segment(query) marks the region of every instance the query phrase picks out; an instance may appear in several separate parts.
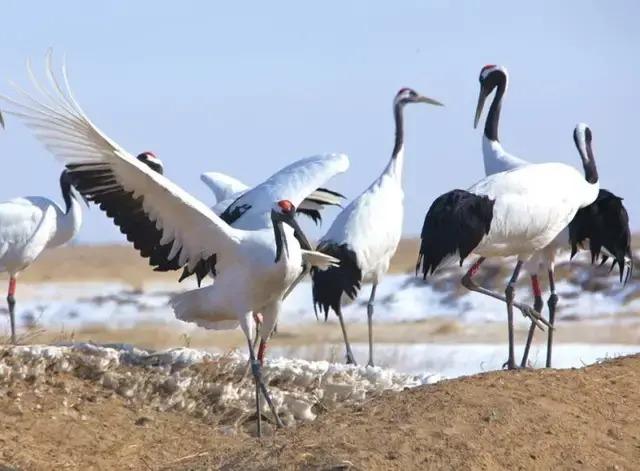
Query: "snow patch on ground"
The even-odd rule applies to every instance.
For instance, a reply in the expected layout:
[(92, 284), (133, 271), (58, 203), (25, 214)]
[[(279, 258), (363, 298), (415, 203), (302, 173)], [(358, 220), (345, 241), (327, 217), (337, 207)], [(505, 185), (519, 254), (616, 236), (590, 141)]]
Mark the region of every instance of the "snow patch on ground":
[[(18, 296), (17, 311), (18, 324), (21, 329), (29, 325), (58, 330), (70, 330), (99, 325), (112, 329), (127, 328), (143, 323), (163, 323), (187, 330), (193, 326), (176, 320), (168, 304), (171, 296), (176, 292), (193, 287), (189, 284), (172, 283), (148, 285), (142, 290), (134, 290), (122, 283), (47, 283), (23, 286)], [(502, 302), (460, 289), (457, 272), (432, 280), (428, 283), (412, 275), (392, 275), (385, 278), (378, 288), (375, 315), (375, 324), (417, 321), (432, 318), (449, 318), (462, 323), (472, 324), (490, 321), (504, 322), (505, 308)], [(556, 282), (559, 296), (558, 320), (595, 319), (617, 321), (621, 315), (640, 312), (640, 290), (633, 280), (625, 286), (620, 285), (614, 276), (603, 278), (587, 278), (580, 274), (569, 280), (565, 279)], [(300, 284), (283, 304), (280, 321), (284, 325), (308, 324), (317, 322), (313, 309), (310, 282)], [(366, 303), (370, 290), (370, 284), (364, 284), (359, 299), (343, 308), (347, 323), (366, 323)], [(527, 289), (520, 287), (515, 295), (526, 302), (532, 303)], [(524, 325), (529, 322), (518, 314), (515, 321)], [(335, 315), (329, 314), (329, 322), (336, 322)]]
[[(247, 420), (255, 412), (255, 387), (250, 375), (243, 379), (247, 363), (245, 357), (236, 353), (223, 355), (184, 348), (179, 348), (156, 352), (150, 352), (126, 345), (99, 346), (84, 343), (66, 346), (47, 346), (43, 345), (0, 347), (0, 391), (16, 380), (43, 381), (50, 372), (65, 372), (93, 381), (131, 401), (147, 403), (160, 410), (183, 410), (204, 418), (221, 415), (234, 424)], [(322, 361), (313, 362), (280, 358), (268, 361), (263, 369), (263, 376), (281, 418), (286, 423), (315, 420), (318, 411), (339, 403), (358, 403), (385, 390), (398, 391), (406, 388), (434, 382), (442, 378), (437, 375), (413, 376), (378, 367), (372, 368), (356, 367)]]
[[(442, 344), (438, 343), (406, 344), (379, 343), (375, 345), (374, 358), (377, 365), (420, 377), (425, 372), (435, 372), (443, 378), (452, 378), (501, 369), (503, 364), (507, 359), (508, 351), (506, 344), (465, 343)], [(640, 352), (640, 345), (568, 343), (555, 343), (553, 351), (553, 368), (567, 368), (580, 367), (606, 359)], [(284, 356), (302, 358), (310, 361), (320, 358), (329, 358), (337, 362), (344, 362), (344, 344), (316, 344), (302, 347), (271, 347), (268, 353), (271, 357)], [(530, 351), (529, 362), (531, 367), (544, 367), (546, 359), (546, 345), (533, 343)], [(354, 343), (352, 349), (357, 361), (365, 365), (368, 358), (368, 344)], [(516, 347), (516, 361), (521, 359), (523, 347)]]

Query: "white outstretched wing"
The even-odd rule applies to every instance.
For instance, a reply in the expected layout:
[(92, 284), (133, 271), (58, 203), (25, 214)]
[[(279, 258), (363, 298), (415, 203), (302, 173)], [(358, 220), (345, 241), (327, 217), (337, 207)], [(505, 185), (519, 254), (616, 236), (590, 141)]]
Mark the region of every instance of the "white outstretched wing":
[(277, 172), (262, 183), (247, 191), (233, 201), (221, 215), (222, 219), (237, 228), (246, 229), (256, 229), (270, 226), (269, 215), (273, 202), (286, 199), (291, 201), (302, 213), (305, 208), (315, 211), (326, 204), (338, 204), (342, 196), (332, 191), (320, 188), (332, 177), (347, 170), (349, 166), (349, 158), (344, 154), (325, 154), (302, 159), (295, 162)]
[(101, 207), (141, 253), (158, 270), (173, 270), (183, 266), (194, 267), (199, 263), (208, 263), (217, 253), (219, 257), (231, 258), (237, 255), (242, 234), (226, 224), (205, 205), (168, 179), (138, 160), (105, 135), (90, 121), (71, 94), (64, 65), (62, 69), (65, 88), (61, 86), (53, 73), (49, 54), (47, 62), (48, 86), (42, 87), (28, 67), (37, 96), (33, 97), (16, 86), (20, 97), (16, 99), (1, 97), (9, 105), (5, 112), (15, 115), (34, 131), (37, 138), (59, 159), (64, 162), (78, 191)]
[(216, 172), (206, 172), (200, 175), (201, 181), (207, 185), (214, 194), (217, 203), (223, 202), (223, 201), (237, 198), (241, 193), (245, 192), (250, 188), (247, 185), (232, 177), (222, 173)]

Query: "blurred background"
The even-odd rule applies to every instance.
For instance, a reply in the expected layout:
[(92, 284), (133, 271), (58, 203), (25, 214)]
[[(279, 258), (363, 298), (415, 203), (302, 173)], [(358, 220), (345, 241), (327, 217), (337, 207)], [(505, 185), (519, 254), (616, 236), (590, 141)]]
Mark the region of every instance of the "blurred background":
[[(41, 72), (46, 51), (50, 46), (59, 65), (65, 56), (76, 98), (99, 128), (134, 154), (151, 149), (164, 162), (166, 175), (207, 203), (215, 200), (198, 178), (203, 171), (221, 171), (254, 185), (294, 159), (327, 152), (347, 152), (352, 168), (329, 185), (352, 199), (368, 186), (387, 163), (393, 144), (392, 98), (400, 87), (409, 86), (446, 104), (445, 108), (411, 106), (406, 110), (405, 239), (389, 276), (380, 287), (376, 325), (380, 364), (412, 372), (434, 371), (451, 375), (499, 367), (506, 358), (505, 306), (459, 289), (460, 269), (452, 269), (426, 284), (409, 274), (415, 262), (416, 243), (426, 210), (436, 196), (453, 188), (466, 188), (482, 177), (481, 130), (472, 128), (480, 68), (487, 63), (507, 66), (511, 77), (500, 124), (500, 138), (507, 151), (533, 162), (558, 161), (580, 166), (571, 133), (577, 121), (588, 122), (594, 133), (594, 149), (603, 186), (624, 197), (634, 231), (640, 206), (634, 186), (639, 172), (636, 144), (640, 73), (638, 3), (631, 0), (615, 2), (578, 1), (525, 3), (501, 1), (459, 3), (447, 1), (322, 2), (322, 6), (296, 2), (181, 2), (180, 6), (149, 1), (85, 4), (69, 1), (46, 3), (7, 1), (3, 5), (1, 94), (13, 94), (10, 81), (27, 85), (26, 58)], [(191, 286), (176, 284), (177, 274), (155, 274), (130, 248), (105, 215), (92, 208), (73, 247), (48, 253), (26, 273), (19, 284), (17, 313), (30, 341), (89, 339), (104, 342), (124, 341), (155, 348), (184, 345), (223, 350), (243, 345), (241, 335), (217, 335), (175, 321), (166, 303), (172, 292)], [(591, 266), (585, 255), (561, 267), (558, 364), (568, 366), (638, 349), (640, 333), (636, 315), (640, 308), (635, 278), (622, 287), (615, 274)], [(0, 200), (20, 195), (44, 195), (61, 201), (58, 183), (60, 166), (20, 123), (8, 117), (0, 146), (5, 163), (0, 186)], [(273, 354), (343, 360), (340, 331), (331, 315), (327, 324), (317, 322), (311, 305), (310, 286), (305, 284), (288, 300)], [(360, 361), (365, 361), (366, 319), (364, 304), (356, 301), (346, 312)], [(501, 290), (510, 263), (485, 267), (485, 284)], [(304, 226), (317, 239), (328, 227), (338, 210), (328, 209), (323, 227)], [(539, 343), (531, 360), (544, 360), (544, 347)], [(1, 316), (0, 332), (7, 331), (8, 321)], [(527, 323), (520, 321), (518, 335), (523, 336)]]

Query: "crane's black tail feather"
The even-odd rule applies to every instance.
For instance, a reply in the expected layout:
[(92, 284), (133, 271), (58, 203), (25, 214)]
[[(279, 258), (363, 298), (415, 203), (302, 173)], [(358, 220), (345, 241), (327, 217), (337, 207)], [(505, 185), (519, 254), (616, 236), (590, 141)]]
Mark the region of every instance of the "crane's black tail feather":
[(311, 273), (313, 285), (312, 291), (314, 307), (317, 316), (318, 307), (324, 314), (326, 322), (330, 308), (337, 312), (340, 308), (340, 304), (343, 293), (353, 299), (357, 296), (362, 280), (362, 272), (358, 265), (355, 252), (346, 244), (339, 245), (328, 243), (319, 245), (318, 251), (334, 257), (340, 260), (340, 265), (323, 271), (313, 267)]
[[(618, 265), (619, 269), (620, 282), (626, 282), (631, 277), (633, 268), (633, 258), (631, 248), (631, 237), (628, 214), (623, 204), (622, 199), (605, 189), (600, 189), (598, 196), (592, 204), (579, 210), (569, 225), (569, 235), (571, 247), (571, 258), (576, 254), (580, 246), (585, 240), (589, 239), (589, 246), (593, 264), (600, 256), (602, 259), (601, 264), (608, 260), (608, 255), (602, 253), (603, 248), (614, 257), (611, 269)], [(625, 278), (625, 266), (627, 269)]]
[(416, 275), (422, 265), (423, 278), (433, 273), (453, 258), (458, 258), (461, 266), (466, 257), (474, 250), (489, 231), (493, 217), (493, 209), (495, 201), (486, 196), (476, 195), (464, 190), (456, 189), (442, 195), (433, 202), (425, 217), (421, 235), (421, 242), (418, 259), (416, 266)]

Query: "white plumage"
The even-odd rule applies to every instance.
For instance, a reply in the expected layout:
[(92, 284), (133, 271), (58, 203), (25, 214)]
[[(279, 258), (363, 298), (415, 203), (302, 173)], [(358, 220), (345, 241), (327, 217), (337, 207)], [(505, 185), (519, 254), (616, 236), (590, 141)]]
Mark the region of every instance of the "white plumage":
[[(206, 172), (201, 175), (201, 179), (213, 192), (218, 202), (211, 209), (233, 227), (250, 230), (264, 229), (272, 227), (270, 208), (265, 202), (290, 198), (302, 201), (297, 209), (297, 213), (307, 215), (317, 222), (321, 220), (320, 212), (326, 205), (338, 205), (343, 196), (333, 191), (317, 187), (333, 176), (346, 171), (349, 166), (348, 156), (342, 154), (326, 154), (301, 159), (278, 171), (261, 183), (251, 188), (233, 177), (217, 172)], [(285, 296), (304, 278), (313, 263), (305, 264), (304, 270), (290, 286)], [(206, 264), (201, 264), (194, 269), (199, 284), (208, 272)], [(226, 328), (228, 321), (217, 323), (209, 323), (209, 328)], [(262, 362), (264, 353), (264, 344), (261, 343), (257, 358)], [(259, 313), (254, 313), (255, 323), (261, 323)], [(187, 268), (181, 279), (183, 279), (191, 274)]]
[(215, 206), (227, 200), (233, 200), (238, 197), (249, 189), (249, 186), (230, 176), (219, 172), (204, 172), (200, 177), (201, 181), (206, 184), (209, 189), (213, 192), (216, 199), (216, 205), (211, 209), (215, 210)]
[(80, 229), (82, 221), (82, 211), (76, 195), (70, 184), (69, 178), (64, 171), (60, 178), (61, 189), (65, 205), (64, 209), (52, 200), (37, 196), (16, 198), (0, 204), (0, 271), (8, 273), (9, 277), (9, 284), (7, 300), (9, 309), (12, 343), (16, 343), (15, 308), (15, 299), (16, 279), (20, 273), (36, 260), (45, 249), (53, 248), (64, 244), (73, 238)]
[(65, 163), (75, 187), (85, 196), (99, 205), (117, 224), (142, 255), (150, 258), (150, 263), (163, 270), (192, 268), (204, 261), (217, 272), (216, 284), (177, 295), (171, 303), (178, 318), (206, 326), (211, 322), (225, 321), (228, 327), (241, 326), (247, 338), (256, 383), (258, 418), (260, 414), (259, 391), (276, 413), (260, 377), (260, 364), (256, 362), (251, 340), (252, 312), (262, 312), (264, 319), (264, 329), (260, 335), (266, 341), (277, 318), (283, 296), (289, 287), (302, 271), (302, 262), (315, 263), (324, 268), (338, 262), (332, 257), (317, 253), (302, 252), (311, 248), (294, 218), (296, 206), (305, 195), (293, 195), (281, 201), (260, 202), (261, 206), (270, 205), (272, 228), (249, 231), (231, 227), (204, 204), (162, 175), (152, 170), (105, 135), (91, 122), (72, 96), (63, 66), (65, 92), (52, 73), (49, 55), (48, 72), (51, 87), (47, 90), (33, 79), (40, 96), (23, 101), (2, 97), (11, 108), (9, 112), (21, 118), (54, 155)]
[(268, 201), (279, 201), (281, 195), (292, 195), (293, 200), (298, 201), (297, 210), (305, 215), (307, 211), (313, 211), (313, 218), (320, 218), (318, 211), (327, 205), (339, 205), (342, 195), (319, 187), (335, 175), (346, 172), (349, 167), (349, 158), (344, 154), (324, 154), (301, 159), (279, 170), (263, 182), (251, 188), (238, 180), (225, 174), (214, 172), (202, 173), (201, 180), (212, 190), (218, 202), (211, 208), (217, 214), (232, 217), (234, 227), (249, 229), (270, 227), (271, 223), (269, 216), (270, 207)]
[(561, 163), (530, 164), (513, 170), (490, 175), (468, 189), (469, 193), (481, 196), (486, 196), (495, 201), (490, 231), (473, 251), (479, 255), (487, 257), (521, 255), (525, 261), (537, 251), (547, 246), (570, 222), (578, 210), (594, 201), (597, 196), (599, 188), (598, 184), (588, 184), (580, 173), (572, 167)]
[[(421, 262), (424, 276), (433, 272), (453, 256), (459, 257), (461, 263), (472, 252), (480, 256), (462, 279), (463, 285), (469, 289), (505, 301), (507, 305), (509, 336), (509, 358), (507, 364), (510, 369), (515, 368), (513, 324), (513, 305), (537, 323), (541, 320), (537, 312), (525, 305), (514, 302), (514, 289), (522, 264), (536, 252), (547, 246), (572, 219), (579, 209), (592, 203), (598, 195), (599, 185), (597, 180), (590, 184), (572, 167), (558, 163), (534, 164), (486, 177), (467, 190), (454, 190), (437, 198), (429, 209), (424, 221), (418, 266)], [(518, 256), (518, 262), (503, 296), (476, 285), (472, 278), (485, 258), (496, 257)], [(591, 160), (583, 161), (586, 170), (590, 166), (595, 173), (595, 163)]]
[(372, 317), (374, 312), (375, 290), (382, 277), (386, 273), (401, 236), (403, 219), (403, 200), (402, 175), (404, 160), (403, 121), (403, 107), (409, 103), (424, 103), (440, 105), (437, 101), (422, 96), (410, 89), (402, 88), (394, 98), (394, 114), (396, 130), (395, 144), (390, 161), (379, 177), (360, 195), (351, 202), (337, 217), (319, 243), (318, 250), (331, 255), (341, 260), (341, 266), (322, 272), (312, 271), (314, 307), (320, 307), (327, 317), (329, 309), (333, 309), (340, 321), (347, 352), (347, 363), (356, 363), (350, 348), (341, 311), (343, 297), (354, 299), (363, 279), (372, 279), (373, 285), (367, 308), (369, 331), (369, 365), (373, 365)]

